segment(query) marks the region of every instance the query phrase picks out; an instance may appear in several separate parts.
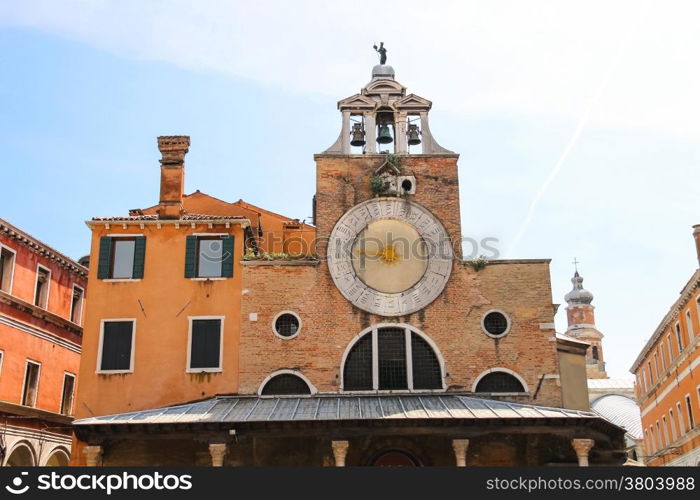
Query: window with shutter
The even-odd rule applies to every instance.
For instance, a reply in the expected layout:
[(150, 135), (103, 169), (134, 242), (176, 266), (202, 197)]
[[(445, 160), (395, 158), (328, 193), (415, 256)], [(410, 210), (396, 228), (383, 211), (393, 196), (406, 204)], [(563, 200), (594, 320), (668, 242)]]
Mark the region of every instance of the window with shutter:
[(129, 371), (133, 370), (132, 363), (133, 335), (134, 329), (134, 320), (119, 320), (117, 321), (104, 321), (102, 326), (101, 351), (99, 371)]
[(234, 241), (234, 237), (230, 235), (189, 235), (186, 240), (185, 273), (185, 278), (224, 278), (233, 276)]
[(22, 405), (33, 407), (35, 407), (37, 399), (40, 370), (41, 364), (27, 360), (25, 370), (25, 374), (22, 398)]
[(221, 366), (222, 318), (191, 318), (190, 328), (188, 372), (221, 371)]
[(142, 236), (126, 237), (115, 237), (105, 236), (100, 239), (100, 244), (98, 266), (98, 279), (139, 279), (143, 278), (144, 272), (145, 250), (146, 246), (146, 237)]

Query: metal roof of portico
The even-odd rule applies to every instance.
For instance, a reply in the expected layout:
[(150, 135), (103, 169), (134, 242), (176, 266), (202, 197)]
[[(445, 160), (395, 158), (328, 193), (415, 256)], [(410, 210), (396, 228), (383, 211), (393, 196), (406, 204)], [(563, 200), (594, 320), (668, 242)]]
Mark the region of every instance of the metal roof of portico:
[(300, 397), (288, 396), (267, 397), (263, 396), (219, 396), (206, 400), (162, 408), (86, 418), (76, 420), (72, 423), (78, 427), (134, 425), (203, 424), (231, 424), (261, 422), (302, 422), (341, 421), (345, 420), (376, 421), (396, 419), (409, 420), (519, 420), (524, 419), (544, 422), (553, 419), (558, 420), (562, 419), (598, 421), (603, 420), (599, 415), (593, 412), (539, 406), (450, 394), (362, 395), (317, 395)]

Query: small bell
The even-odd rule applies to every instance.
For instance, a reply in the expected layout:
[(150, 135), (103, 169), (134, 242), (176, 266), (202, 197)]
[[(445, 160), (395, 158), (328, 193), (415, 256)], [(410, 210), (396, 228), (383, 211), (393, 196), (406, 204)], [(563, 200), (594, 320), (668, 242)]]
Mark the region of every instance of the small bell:
[(388, 144), (394, 141), (393, 140), (391, 133), (387, 124), (381, 124), (379, 127), (379, 133), (376, 141), (380, 144)]
[(408, 141), (408, 145), (412, 146), (417, 145), (421, 143), (420, 135), (421, 133), (418, 127), (418, 125), (414, 124), (409, 124), (407, 133)]
[(351, 143), (350, 141), (351, 146), (365, 146), (365, 133), (361, 123), (354, 123), (351, 132)]

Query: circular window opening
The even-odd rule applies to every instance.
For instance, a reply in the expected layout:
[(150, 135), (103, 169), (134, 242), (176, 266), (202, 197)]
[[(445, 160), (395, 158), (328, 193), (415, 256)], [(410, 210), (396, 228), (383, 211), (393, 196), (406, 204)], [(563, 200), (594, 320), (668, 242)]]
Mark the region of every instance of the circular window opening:
[(412, 183), (410, 180), (406, 179), (402, 182), (401, 186), (404, 191), (411, 191), (412, 187)]
[(488, 313), (487, 313), (483, 320), (483, 329), (489, 334), (493, 336), (501, 336), (508, 332), (509, 326), (508, 318), (501, 312), (493, 311)]
[(298, 317), (291, 313), (281, 313), (276, 319), (274, 325), (275, 332), (279, 335), (286, 338), (292, 337), (296, 335), (300, 328), (300, 321)]

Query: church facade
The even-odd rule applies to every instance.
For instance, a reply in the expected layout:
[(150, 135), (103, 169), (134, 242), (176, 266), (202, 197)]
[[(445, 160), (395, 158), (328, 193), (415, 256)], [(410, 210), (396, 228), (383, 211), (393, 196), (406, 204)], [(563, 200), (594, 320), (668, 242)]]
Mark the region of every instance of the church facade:
[[(92, 298), (87, 317), (78, 408), (92, 408), (74, 423), (79, 442), (72, 463), (123, 465), (470, 465), (621, 464), (625, 459), (623, 430), (588, 409), (585, 354), (588, 344), (555, 333), (548, 259), (463, 261), (457, 154), (440, 147), (429, 130), (430, 101), (405, 91), (388, 65), (375, 66), (371, 81), (357, 94), (339, 101), (342, 123), (339, 139), (316, 157), (313, 242), (307, 226), (291, 219), (275, 221), (290, 230), (281, 236), (304, 243), (302, 252), (267, 253), (260, 224), (237, 207), (214, 202), (201, 204), (197, 214), (188, 209), (193, 199), (183, 196), (184, 155), (190, 143), (186, 137), (161, 138), (161, 204), (123, 217), (95, 219), (87, 223), (93, 231), (93, 259), (103, 264), (90, 270)], [(126, 258), (134, 262), (128, 278), (116, 282), (110, 272), (118, 240), (139, 241)], [(105, 345), (107, 330), (113, 343)]]

